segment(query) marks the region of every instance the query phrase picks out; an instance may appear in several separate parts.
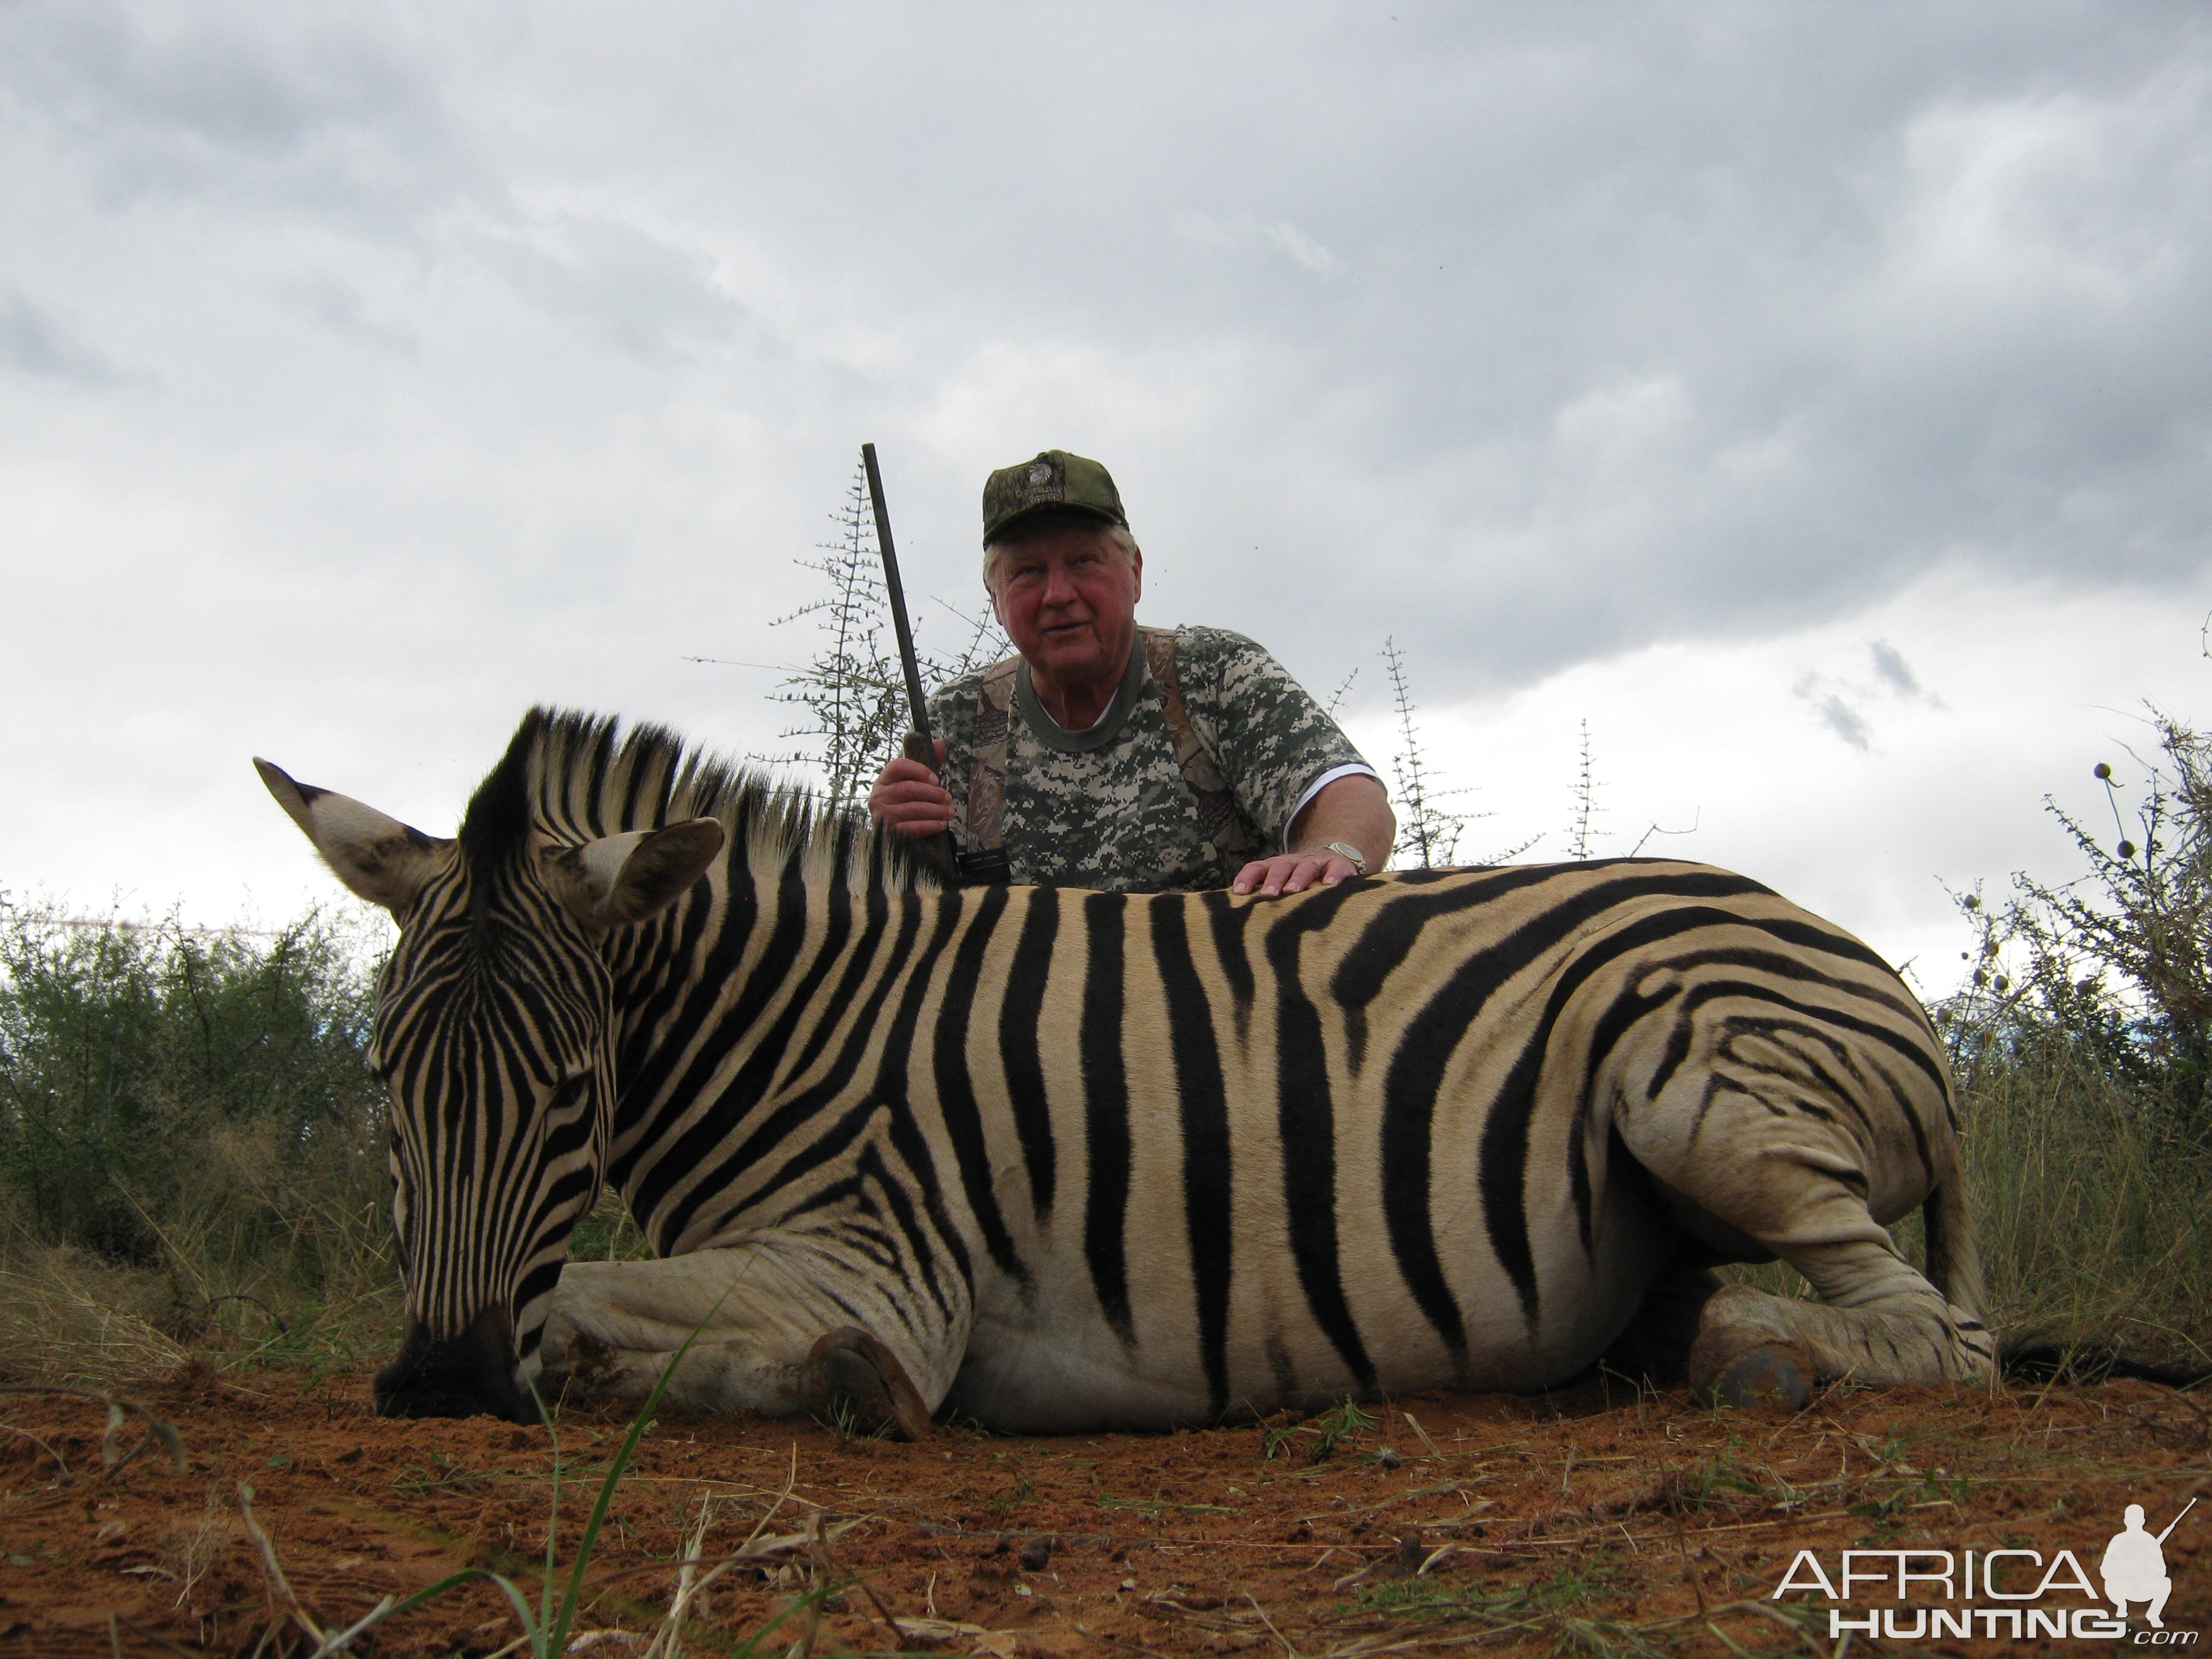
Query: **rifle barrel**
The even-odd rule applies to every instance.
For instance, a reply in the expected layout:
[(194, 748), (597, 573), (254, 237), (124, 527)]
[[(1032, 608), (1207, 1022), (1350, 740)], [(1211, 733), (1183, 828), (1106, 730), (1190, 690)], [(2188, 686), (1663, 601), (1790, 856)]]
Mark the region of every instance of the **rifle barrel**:
[[(910, 707), (912, 726), (902, 748), (905, 757), (934, 770), (939, 767), (927, 710), (927, 700), (921, 684), (874, 445), (863, 443), (862, 454), (884, 570), (888, 603), (892, 616)], [(913, 842), (916, 854), (936, 871), (947, 887), (957, 887), (961, 879), (957, 851), (949, 831), (941, 831)]]
[(2195, 1498), (2191, 1498), (2182, 1511), (2168, 1525), (2166, 1528), (2157, 1535), (2156, 1540), (2160, 1546), (2171, 1534), (2197, 1501)]
[(919, 670), (875, 449), (872, 441), (860, 447), (884, 571), (888, 599), (910, 705), (912, 728), (925, 738), (924, 755), (932, 753), (927, 744), (932, 736)]

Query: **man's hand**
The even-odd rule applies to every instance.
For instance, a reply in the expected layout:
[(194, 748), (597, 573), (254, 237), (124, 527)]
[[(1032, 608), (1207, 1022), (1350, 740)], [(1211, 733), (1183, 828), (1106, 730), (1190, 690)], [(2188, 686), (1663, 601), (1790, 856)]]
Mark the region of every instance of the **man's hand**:
[[(879, 775), (868, 799), (868, 810), (878, 830), (892, 830), (918, 840), (950, 830), (953, 804), (950, 793), (941, 787), (936, 773), (915, 761), (902, 757), (892, 759)], [(945, 739), (934, 740), (935, 755), (941, 766), (945, 755)]]
[(1239, 895), (1257, 891), (1264, 897), (1298, 893), (1317, 881), (1331, 886), (1355, 875), (1354, 866), (1341, 854), (1324, 848), (1311, 852), (1284, 854), (1246, 864), (1232, 881), (1231, 890)]
[(1397, 833), (1395, 821), (1379, 780), (1364, 773), (1339, 777), (1325, 786), (1297, 815), (1285, 837), (1292, 845), (1313, 849), (1291, 852), (1246, 864), (1231, 882), (1232, 892), (1271, 896), (1297, 893), (1317, 882), (1331, 886), (1356, 875), (1352, 861), (1329, 849), (1328, 843), (1339, 841), (1358, 850), (1368, 860), (1370, 872), (1387, 863)]

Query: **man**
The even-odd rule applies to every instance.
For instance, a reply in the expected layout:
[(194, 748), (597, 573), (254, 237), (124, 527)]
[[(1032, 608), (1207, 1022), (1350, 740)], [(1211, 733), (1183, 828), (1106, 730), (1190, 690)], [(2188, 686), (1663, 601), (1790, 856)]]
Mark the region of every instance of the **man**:
[(968, 878), (1135, 891), (1231, 888), (1271, 896), (1369, 873), (1388, 861), (1396, 826), (1380, 780), (1334, 722), (1258, 644), (1224, 629), (1142, 629), (1135, 618), (1144, 563), (1110, 475), (1098, 463), (1055, 449), (992, 474), (984, 487), (984, 580), (996, 616), (1020, 655), (939, 689), (929, 705), (944, 775), (909, 759), (893, 760), (879, 776), (868, 803), (878, 824), (917, 837), (951, 830)]

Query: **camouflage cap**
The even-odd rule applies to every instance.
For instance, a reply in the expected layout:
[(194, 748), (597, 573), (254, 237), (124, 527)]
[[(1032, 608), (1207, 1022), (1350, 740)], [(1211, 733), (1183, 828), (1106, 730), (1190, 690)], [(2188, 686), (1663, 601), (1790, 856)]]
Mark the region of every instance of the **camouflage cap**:
[(1034, 459), (993, 471), (986, 481), (982, 495), (984, 542), (987, 547), (1018, 520), (1045, 510), (1073, 511), (1127, 528), (1127, 521), (1118, 492), (1108, 470), (1094, 460), (1056, 449), (1041, 452)]

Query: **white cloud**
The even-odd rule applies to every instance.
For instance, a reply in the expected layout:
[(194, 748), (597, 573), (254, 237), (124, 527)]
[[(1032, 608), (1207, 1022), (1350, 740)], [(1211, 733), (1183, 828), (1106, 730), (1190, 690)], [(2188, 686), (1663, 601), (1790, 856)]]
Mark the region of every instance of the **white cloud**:
[(1272, 248), (1304, 270), (1321, 277), (1334, 276), (1340, 268), (1340, 262), (1331, 251), (1296, 226), (1286, 222), (1262, 222), (1245, 213), (1222, 219), (1188, 208), (1176, 214), (1175, 223), (1177, 233), (1200, 246), (1223, 248), (1260, 246)]
[[(1474, 826), (1464, 847), (1477, 853), (1542, 836), (1527, 858), (1564, 857), (1582, 722), (1588, 720), (1601, 807), (1593, 853), (1627, 854), (1652, 826), (1692, 834), (1654, 836), (1642, 850), (1739, 869), (1854, 932), (1894, 962), (1913, 961), (1923, 988), (1940, 994), (1957, 982), (1964, 934), (1944, 889), (2002, 888), (2014, 870), (2062, 882), (2080, 873), (2078, 857), (2042, 803), (2046, 795), (2078, 816), (2106, 811), (2093, 766), (2150, 744), (2144, 700), (2178, 710), (2203, 707), (2212, 679), (2197, 632), (2212, 590), (2112, 590), (2090, 598), (2043, 582), (1993, 584), (1960, 565), (1929, 576), (1870, 610), (1759, 639), (1650, 646), (1577, 665), (1499, 697), (1462, 703), (1425, 700), (1421, 738), (1446, 785), (1478, 785), (1467, 804), (1495, 815)], [(1867, 680), (1870, 635), (1916, 665), (1917, 692)], [(1386, 713), (1372, 709), (1350, 724), (1370, 759), (1394, 753), (1397, 740)]]

